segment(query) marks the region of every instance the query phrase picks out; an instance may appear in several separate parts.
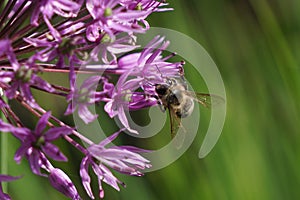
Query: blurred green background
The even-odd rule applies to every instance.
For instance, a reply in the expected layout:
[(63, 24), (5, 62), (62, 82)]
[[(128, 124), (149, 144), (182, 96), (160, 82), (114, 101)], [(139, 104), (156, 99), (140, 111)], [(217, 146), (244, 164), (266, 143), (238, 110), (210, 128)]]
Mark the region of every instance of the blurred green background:
[[(166, 168), (154, 172), (148, 173), (142, 178), (124, 176), (115, 174), (128, 185), (118, 192), (105, 185), (105, 199), (141, 199), (145, 200), (166, 199), (189, 199), (193, 200), (206, 199), (239, 199), (300, 199), (300, 139), (299, 134), (300, 112), (300, 78), (299, 74), (300, 52), (300, 1), (294, 0), (212, 0), (208, 1), (198, 0), (174, 0), (169, 2), (174, 11), (165, 13), (154, 13), (149, 20), (151, 25), (158, 27), (164, 27), (176, 30), (186, 34), (198, 41), (206, 49), (218, 66), (225, 84), (227, 95), (227, 116), (223, 132), (217, 144), (211, 153), (203, 159), (198, 159), (199, 143), (203, 137), (199, 134), (193, 144), (183, 156)], [(23, 161), (21, 165), (16, 167), (12, 158), (9, 162), (9, 171), (13, 174), (25, 174), (24, 178), (8, 185), (14, 199), (65, 199), (61, 194), (51, 188), (47, 180), (30, 174), (27, 163)], [(68, 171), (71, 178), (76, 180), (79, 186), (78, 167), (81, 156), (72, 148), (62, 150), (69, 156), (73, 166), (60, 163), (56, 164)], [(11, 139), (10, 154), (13, 155), (17, 144)], [(97, 189), (97, 182), (94, 176), (94, 188)], [(81, 185), (78, 190), (83, 194)], [(205, 131), (205, 124), (200, 131)], [(186, 69), (188, 77), (190, 71)], [(86, 195), (82, 198), (88, 199)]]

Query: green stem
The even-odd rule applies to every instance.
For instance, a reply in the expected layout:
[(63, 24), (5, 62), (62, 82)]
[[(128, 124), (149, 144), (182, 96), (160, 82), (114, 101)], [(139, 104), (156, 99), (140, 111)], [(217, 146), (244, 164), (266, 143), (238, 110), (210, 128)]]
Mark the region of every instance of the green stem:
[[(8, 170), (8, 161), (7, 163), (8, 157), (7, 153), (8, 149), (8, 134), (3, 132), (0, 132), (1, 136), (1, 167), (0, 174), (7, 174)], [(4, 192), (7, 192), (7, 182), (3, 182), (2, 184), (2, 188)], [(0, 117), (5, 123), (6, 119), (2, 112), (0, 113)], [(5, 97), (4, 96), (4, 101), (6, 101)]]

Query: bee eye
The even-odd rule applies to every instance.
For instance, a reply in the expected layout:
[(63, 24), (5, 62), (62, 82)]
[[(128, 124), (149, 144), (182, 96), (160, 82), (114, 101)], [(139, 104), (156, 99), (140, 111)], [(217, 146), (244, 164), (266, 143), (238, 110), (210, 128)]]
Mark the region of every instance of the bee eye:
[(168, 87), (167, 89), (167, 86), (158, 84), (157, 86), (156, 84), (155, 90), (158, 95), (165, 95), (167, 91)]

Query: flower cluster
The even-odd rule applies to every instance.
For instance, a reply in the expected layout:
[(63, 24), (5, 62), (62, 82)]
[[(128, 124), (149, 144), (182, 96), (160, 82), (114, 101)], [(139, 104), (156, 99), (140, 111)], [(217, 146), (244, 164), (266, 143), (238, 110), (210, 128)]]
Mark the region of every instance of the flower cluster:
[[(163, 82), (165, 77), (176, 76), (183, 74), (182, 62), (173, 63), (168, 61), (174, 54), (164, 57), (162, 53), (170, 43), (162, 37), (157, 35), (141, 52), (137, 51), (136, 33), (146, 33), (150, 26), (146, 19), (151, 13), (172, 10), (171, 8), (165, 8), (168, 4), (162, 1), (150, 0), (42, 0), (38, 1), (26, 0), (16, 0), (5, 3), (0, 15), (0, 109), (3, 117), (0, 121), (0, 128), (1, 134), (11, 134), (20, 141), (21, 145), (16, 151), (14, 159), (19, 164), (23, 158), (28, 160), (32, 172), (37, 175), (47, 177), (53, 187), (71, 199), (81, 199), (75, 186), (65, 172), (51, 164), (51, 160), (67, 162), (67, 158), (53, 142), (60, 139), (65, 140), (84, 154), (81, 164), (79, 173), (84, 187), (89, 197), (94, 199), (90, 184), (91, 180), (88, 171), (89, 165), (98, 178), (100, 198), (104, 197), (102, 186), (102, 181), (119, 191), (119, 184), (125, 185), (113, 175), (112, 170), (134, 176), (143, 176), (142, 170), (152, 167), (148, 160), (138, 154), (147, 151), (130, 146), (108, 146), (124, 129), (137, 134), (139, 133), (131, 128), (125, 114), (125, 110), (137, 110), (157, 104), (155, 89), (155, 84)], [(46, 111), (34, 97), (33, 90), (40, 91), (63, 97), (68, 104), (64, 115), (70, 115), (77, 111), (80, 118), (87, 124), (97, 119), (98, 115), (91, 112), (89, 106), (101, 102), (105, 102), (105, 110), (110, 117), (119, 119), (124, 128), (97, 144), (94, 143), (71, 127), (52, 115), (50, 111)], [(27, 128), (20, 118), (13, 110), (10, 105), (11, 100), (18, 102), (31, 113), (39, 118), (34, 130)], [(60, 73), (68, 73), (69, 81), (68, 86), (57, 85), (42, 78), (41, 73)], [(78, 86), (78, 73), (92, 74)], [(7, 175), (0, 175), (0, 183), (4, 181), (12, 181), (18, 178)], [(73, 140), (72, 137), (77, 137), (89, 145), (87, 148)], [(4, 193), (0, 184), (0, 199), (10, 199), (9, 195)], [(109, 78), (111, 74), (117, 75), (118, 79), (115, 83)], [(98, 65), (87, 65), (91, 62), (102, 63)]]

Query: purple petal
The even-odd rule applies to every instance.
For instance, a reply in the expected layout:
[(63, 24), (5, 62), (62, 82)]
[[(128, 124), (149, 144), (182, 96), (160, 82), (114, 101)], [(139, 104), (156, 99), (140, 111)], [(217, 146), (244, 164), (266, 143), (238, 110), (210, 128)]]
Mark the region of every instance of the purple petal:
[(19, 88), (21, 92), (25, 98), (25, 99), (30, 106), (34, 108), (39, 108), (39, 106), (35, 101), (34, 97), (33, 97), (30, 89), (30, 85), (26, 83), (20, 83), (19, 86)]
[(135, 25), (137, 26), (133, 28), (133, 26), (128, 24), (126, 25), (120, 24), (117, 20), (116, 22), (112, 21), (111, 20), (111, 25), (109, 26), (114, 27), (112, 28), (118, 31), (127, 32), (131, 33), (129, 32), (141, 33), (145, 33), (146, 29), (139, 25)]
[(68, 115), (73, 113), (75, 111), (76, 107), (77, 106), (72, 105), (74, 104), (74, 102), (70, 102), (68, 105), (68, 106), (64, 114), (64, 115)]
[[(80, 29), (85, 27), (85, 24), (83, 22), (79, 22), (75, 24), (74, 24), (70, 21), (67, 22), (63, 24), (64, 25), (58, 27), (59, 29), (64, 28), (61, 30), (61, 34), (64, 35), (69, 34), (74, 32), (74, 30), (80, 30)], [(75, 32), (77, 33), (73, 33), (76, 34), (80, 32)], [(85, 41), (83, 38), (82, 41)]]
[(42, 114), (42, 116), (39, 120), (37, 124), (35, 129), (35, 133), (38, 135), (41, 135), (44, 129), (45, 129), (48, 122), (48, 120), (51, 115), (51, 111), (46, 112), (43, 116)]
[(16, 82), (13, 82), (11, 86), (6, 90), (5, 91), (5, 95), (6, 95), (8, 99), (13, 99), (15, 96), (16, 94), (16, 90), (17, 92), (19, 86), (18, 85)]
[(143, 82), (144, 78), (133, 78), (135, 79), (131, 79), (127, 81), (126, 82), (123, 86), (122, 84), (122, 89), (123, 91), (126, 90), (134, 91), (135, 90), (138, 88), (142, 80)]
[(21, 140), (23, 140), (28, 136), (32, 133), (31, 132), (29, 129), (25, 128), (21, 128), (15, 127), (10, 124), (3, 122), (0, 118), (0, 131), (5, 132), (10, 132), (14, 134), (14, 136)]
[[(120, 129), (120, 130), (116, 132), (102, 141), (97, 145), (94, 146), (103, 146), (103, 147), (110, 143), (123, 131), (124, 131), (124, 129)], [(91, 148), (93, 146), (92, 144)]]
[(157, 48), (158, 45), (163, 42), (164, 38), (165, 37), (156, 36), (154, 39), (147, 44), (142, 52), (142, 53), (139, 59), (138, 60), (138, 64), (142, 63), (147, 56), (153, 51), (153, 49)]
[[(120, 182), (111, 172), (108, 168), (101, 164), (98, 165), (94, 164), (93, 163), (92, 167), (95, 173), (98, 177), (99, 181), (103, 181), (108, 184), (114, 188), (118, 191), (120, 191), (120, 189), (118, 185), (118, 182)], [(100, 182), (99, 185), (100, 187)], [(101, 192), (101, 187), (100, 190)], [(101, 178), (102, 177), (104, 178)]]
[(110, 101), (106, 103), (104, 107), (104, 109), (109, 116), (110, 117), (112, 118), (117, 115), (117, 112), (114, 111), (113, 106), (113, 101)]
[(132, 67), (137, 67), (136, 64), (137, 66), (137, 61), (141, 54), (142, 53), (134, 53), (124, 56), (118, 60), (118, 65), (120, 68), (129, 67), (127, 68)]
[(108, 45), (107, 50), (110, 52), (114, 54), (117, 54), (124, 53), (132, 51), (138, 47), (140, 46), (129, 45), (123, 44), (114, 44), (109, 46)]
[(151, 56), (147, 59), (146, 64), (149, 64), (153, 62), (162, 52), (162, 51), (166, 49), (170, 42), (168, 41), (164, 42), (163, 43), (161, 46), (162, 47), (157, 48), (157, 50), (153, 52)]
[(147, 11), (127, 11), (125, 12), (121, 12), (114, 15), (115, 18), (117, 18), (122, 21), (127, 21), (143, 19), (147, 17), (151, 12)]
[(81, 88), (85, 88), (89, 90), (94, 89), (96, 89), (97, 85), (98, 85), (99, 81), (101, 78), (101, 76), (92, 76), (90, 77), (84, 81), (81, 87)]
[(13, 48), (12, 48), (10, 40), (6, 39), (4, 40), (0, 40), (0, 56), (3, 56), (1, 55), (6, 54), (7, 58), (9, 61), (14, 71), (17, 71), (18, 70), (20, 66), (15, 55), (13, 51)]
[(115, 148), (128, 150), (128, 151), (136, 153), (148, 153), (153, 152), (153, 150), (149, 150), (140, 148), (133, 146), (113, 146), (115, 147), (111, 147), (111, 149)]
[(33, 148), (32, 147), (32, 151), (29, 155), (28, 161), (29, 161), (31, 169), (32, 172), (37, 175), (43, 176), (43, 175), (40, 170), (41, 165), (40, 163), (41, 153), (40, 151)]
[(11, 200), (10, 196), (7, 194), (3, 193), (2, 188), (1, 186), (0, 189), (0, 199), (3, 200)]
[(34, 81), (34, 85), (38, 87), (39, 88), (44, 89), (46, 91), (50, 92), (50, 93), (55, 91), (55, 89), (47, 82), (34, 74), (33, 73), (32, 78)]
[(137, 134), (139, 133), (135, 130), (130, 128), (128, 122), (124, 109), (123, 105), (122, 107), (121, 105), (118, 109), (118, 118), (122, 124), (127, 130), (131, 132), (132, 133)]
[(90, 182), (91, 184), (91, 180), (90, 177), (88, 173), (88, 161), (89, 157), (87, 156), (83, 158), (80, 166), (80, 174), (82, 181), (83, 187), (84, 185), (85, 190), (91, 199), (94, 199), (94, 197), (91, 187)]
[(47, 142), (45, 144), (41, 146), (41, 148), (46, 155), (55, 160), (60, 161), (66, 161), (68, 160), (66, 156), (60, 151), (58, 147), (51, 143)]
[(78, 113), (81, 119), (87, 124), (95, 120), (95, 118), (96, 120), (98, 116), (97, 114), (93, 115), (88, 109), (86, 105), (79, 105), (78, 108)]
[(47, 25), (49, 30), (50, 30), (51, 35), (54, 37), (57, 42), (61, 42), (62, 38), (61, 40), (61, 36), (60, 34), (52, 25), (50, 21), (46, 15), (43, 16), (44, 21)]
[(150, 107), (154, 105), (157, 105), (157, 100), (154, 98), (150, 98), (146, 99), (144, 96), (144, 95), (140, 97), (140, 100), (137, 100), (139, 97), (132, 95), (132, 102), (130, 102), (129, 107), (130, 110), (139, 110), (143, 108)]
[(52, 47), (54, 46), (52, 42), (51, 44), (48, 40), (44, 40), (33, 38), (24, 38), (23, 40), (28, 43), (36, 47)]
[(86, 29), (86, 36), (89, 41), (94, 42), (100, 37), (100, 34), (98, 29), (96, 25), (93, 24), (89, 26)]
[(96, 158), (100, 159), (101, 161), (101, 158), (105, 159), (109, 159), (113, 160), (115, 159), (119, 160), (123, 159), (127, 160), (128, 159), (132, 159), (137, 161), (146, 162), (144, 163), (149, 162), (149, 161), (138, 154), (133, 152), (131, 152), (125, 149), (115, 148), (104, 149), (95, 148), (96, 145), (90, 147), (89, 149), (90, 153)]
[(19, 147), (14, 156), (14, 159), (19, 165), (23, 156), (24, 157), (29, 149), (30, 147), (31, 149), (31, 143), (27, 142), (29, 143), (22, 142), (24, 143), (20, 146), (22, 147)]
[(53, 127), (55, 128), (50, 128), (44, 135), (46, 141), (52, 141), (57, 139), (62, 136), (71, 134), (73, 129), (68, 127)]
[(16, 180), (22, 177), (20, 176), (14, 176), (4, 175), (0, 174), (0, 182), (8, 182)]

